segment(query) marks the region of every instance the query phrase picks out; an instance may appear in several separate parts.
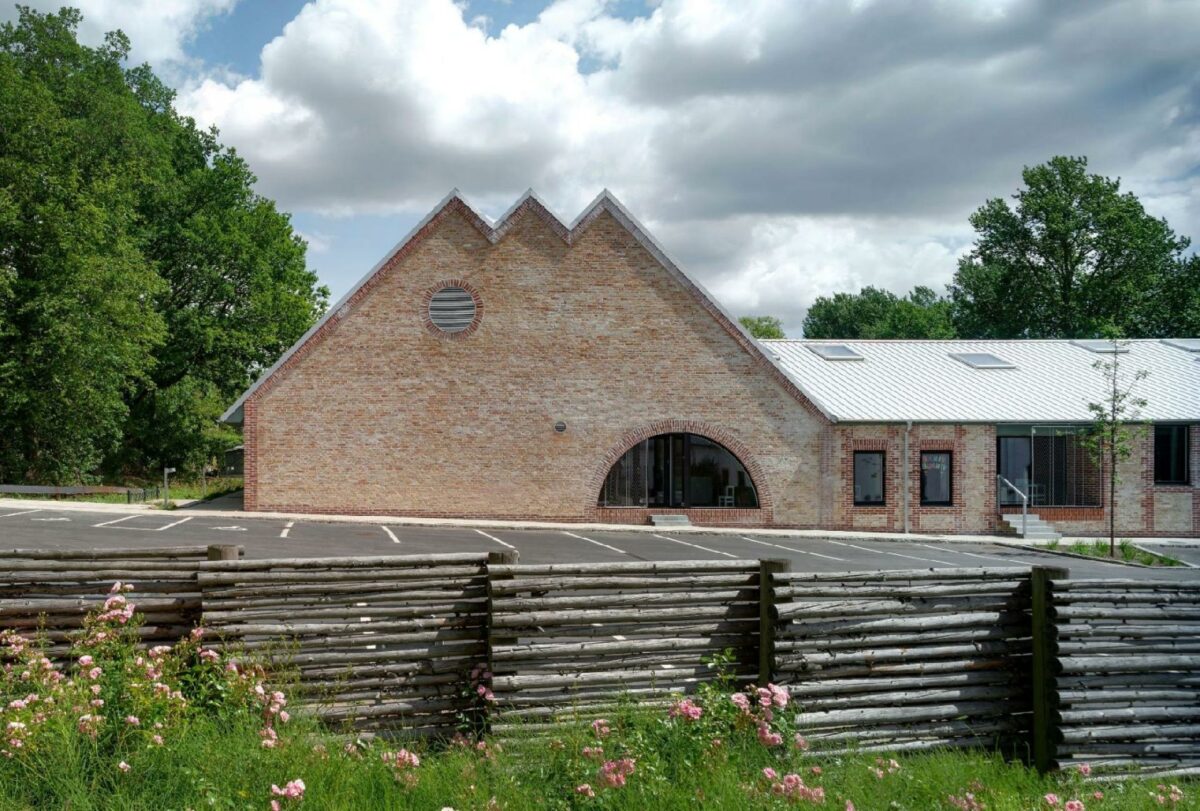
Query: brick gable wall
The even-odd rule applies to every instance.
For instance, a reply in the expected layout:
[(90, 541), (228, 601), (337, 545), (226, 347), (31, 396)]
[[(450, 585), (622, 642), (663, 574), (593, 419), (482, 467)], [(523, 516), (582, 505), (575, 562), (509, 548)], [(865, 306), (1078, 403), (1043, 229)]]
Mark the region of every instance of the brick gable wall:
[[(691, 425), (737, 451), (764, 496), (761, 510), (704, 511), (703, 520), (818, 526), (824, 421), (800, 400), (607, 212), (601, 212), (568, 244), (560, 227), (544, 216), (518, 215), (494, 245), (464, 209), (451, 209), (434, 219), (421, 237), (377, 275), (361, 295), (245, 404), (248, 509), (572, 520), (618, 520), (596, 506), (603, 469), (637, 437), (669, 425)], [(450, 341), (430, 330), (424, 310), (429, 294), (444, 281), (462, 285), (478, 297), (481, 315), (469, 333)], [(566, 432), (554, 432), (556, 421), (566, 422)]]

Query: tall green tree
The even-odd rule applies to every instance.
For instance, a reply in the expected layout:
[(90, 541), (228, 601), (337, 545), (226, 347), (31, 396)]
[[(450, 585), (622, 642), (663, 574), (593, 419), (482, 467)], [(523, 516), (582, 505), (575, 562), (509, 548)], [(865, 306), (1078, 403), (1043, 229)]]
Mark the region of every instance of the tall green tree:
[(305, 246), (271, 202), (253, 192), (254, 177), (241, 159), (173, 109), (173, 93), (145, 66), (126, 69), (129, 41), (117, 31), (99, 49), (82, 46), (75, 37), (81, 14), (71, 9), (44, 15), (22, 8), (18, 21), (0, 27), (0, 479), (63, 483), (89, 480), (101, 473), (142, 472), (164, 465), (193, 469), (233, 439), (216, 421), (222, 407), (310, 325), (326, 304), (328, 295), (305, 265)]
[(739, 323), (749, 331), (753, 337), (760, 339), (781, 339), (786, 337), (780, 319), (776, 317), (767, 315), (758, 316), (746, 315), (739, 318)]
[(807, 313), (803, 327), (805, 337), (821, 339), (874, 339), (878, 338), (939, 339), (956, 337), (951, 317), (950, 303), (928, 287), (918, 286), (902, 298), (888, 291), (869, 286), (856, 293), (838, 293), (831, 297), (818, 297)]
[(1164, 219), (1149, 216), (1134, 194), (1120, 192), (1120, 181), (1088, 173), (1086, 157), (1059, 157), (1023, 171), (1024, 187), (1014, 195), (1015, 206), (1002, 199), (989, 200), (969, 218), (977, 236), (973, 249), (962, 258), (950, 289), (956, 326), (962, 336), (990, 338), (1097, 337), (1113, 329), (1129, 337), (1150, 337), (1168, 334), (1188, 335), (1200, 333), (1200, 295), (1194, 283), (1197, 276), (1196, 260), (1182, 255), (1190, 240), (1175, 235)]

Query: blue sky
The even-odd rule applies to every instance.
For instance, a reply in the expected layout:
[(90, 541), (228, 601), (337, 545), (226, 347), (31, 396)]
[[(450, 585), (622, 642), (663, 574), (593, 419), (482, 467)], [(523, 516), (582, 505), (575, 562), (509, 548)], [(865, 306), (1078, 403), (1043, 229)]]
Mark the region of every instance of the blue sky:
[[(987, 199), (1015, 192), (1022, 168), (1059, 154), (1086, 155), (1094, 172), (1116, 177), (1182, 234), (1200, 234), (1200, 4), (1187, 0), (1101, 0), (1068, 4), (1050, 0), (573, 0), (312, 0), (77, 0), (85, 16), (80, 36), (93, 42), (117, 26), (131, 36), (134, 58), (147, 61), (178, 90), (177, 106), (238, 150), (259, 177), (259, 191), (275, 200), (310, 241), (309, 262), (336, 296), (344, 292), (454, 186), (494, 217), (531, 186), (567, 221), (606, 186), (653, 231), (671, 254), (735, 313), (777, 314), (794, 335), (814, 298), (871, 284), (902, 293), (918, 283), (941, 289), (973, 239), (967, 217)], [(55, 9), (63, 0), (30, 0), (38, 8)]]

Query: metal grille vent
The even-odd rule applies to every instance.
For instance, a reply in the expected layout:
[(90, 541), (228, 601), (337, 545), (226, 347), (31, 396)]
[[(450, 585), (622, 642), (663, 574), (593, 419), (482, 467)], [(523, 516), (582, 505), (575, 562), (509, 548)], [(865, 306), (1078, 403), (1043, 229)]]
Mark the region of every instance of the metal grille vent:
[(476, 305), (473, 297), (465, 288), (454, 286), (447, 286), (434, 293), (429, 302), (429, 315), (431, 323), (443, 332), (458, 333), (467, 329), (473, 324), (476, 314)]

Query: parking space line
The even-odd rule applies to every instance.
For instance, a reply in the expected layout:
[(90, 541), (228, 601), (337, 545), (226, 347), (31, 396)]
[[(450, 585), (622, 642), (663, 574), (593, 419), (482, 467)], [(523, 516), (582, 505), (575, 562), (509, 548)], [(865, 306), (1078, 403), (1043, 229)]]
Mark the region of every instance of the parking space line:
[(571, 537), (591, 543), (596, 545), (619, 553), (628, 555), (629, 553), (624, 550), (615, 547), (568, 531), (563, 531), (563, 534)]
[(516, 549), (516, 547), (494, 536), (482, 531), (483, 530), (476, 529), (475, 531), (479, 534), (507, 548), (512, 549)]
[(737, 558), (737, 556), (720, 550), (716, 550), (665, 536), (657, 534), (653, 534), (654, 537), (698, 549), (711, 553), (723, 555), (730, 558)]
[(846, 559), (836, 557), (820, 553), (789, 547), (754, 539), (746, 536), (737, 536), (742, 539), (750, 542), (780, 549), (797, 553), (810, 555), (841, 562), (846, 562)]
[(952, 562), (909, 555), (889, 551), (877, 550), (859, 546), (854, 544), (840, 542), (830, 539), (825, 539), (830, 543), (872, 553), (889, 555), (914, 560), (925, 562), (935, 563), (947, 566), (955, 566)]
[[(1030, 565), (1036, 565), (1028, 561), (1018, 558), (1003, 558), (991, 555), (987, 555), (960, 550), (945, 550), (952, 551), (956, 554), (988, 560), (998, 561), (1010, 564), (1014, 562), (1023, 563)], [(938, 548), (928, 544), (921, 543), (917, 545), (938, 551)]]
[(55, 522), (69, 522), (73, 519), (63, 516), (58, 517), (43, 517), (29, 519), (32, 521)]
[(293, 521), (288, 521), (282, 529), (279, 538), (287, 538), (290, 530), (294, 526), (295, 522)]
[(138, 515), (130, 515), (122, 518), (116, 519), (93, 525), (93, 527), (103, 527), (118, 523), (129, 520), (139, 517)]
[(5, 518), (39, 512), (42, 511), (39, 509), (34, 509), (28, 510), (14, 512), (2, 515), (0, 515), (0, 518)]
[(164, 531), (171, 528), (191, 520), (195, 517), (193, 516), (188, 516), (184, 518), (170, 524), (158, 528), (153, 531)]
[(386, 526), (382, 526), (383, 531), (386, 533), (393, 543), (400, 544), (401, 542), (398, 538), (390, 528)]

